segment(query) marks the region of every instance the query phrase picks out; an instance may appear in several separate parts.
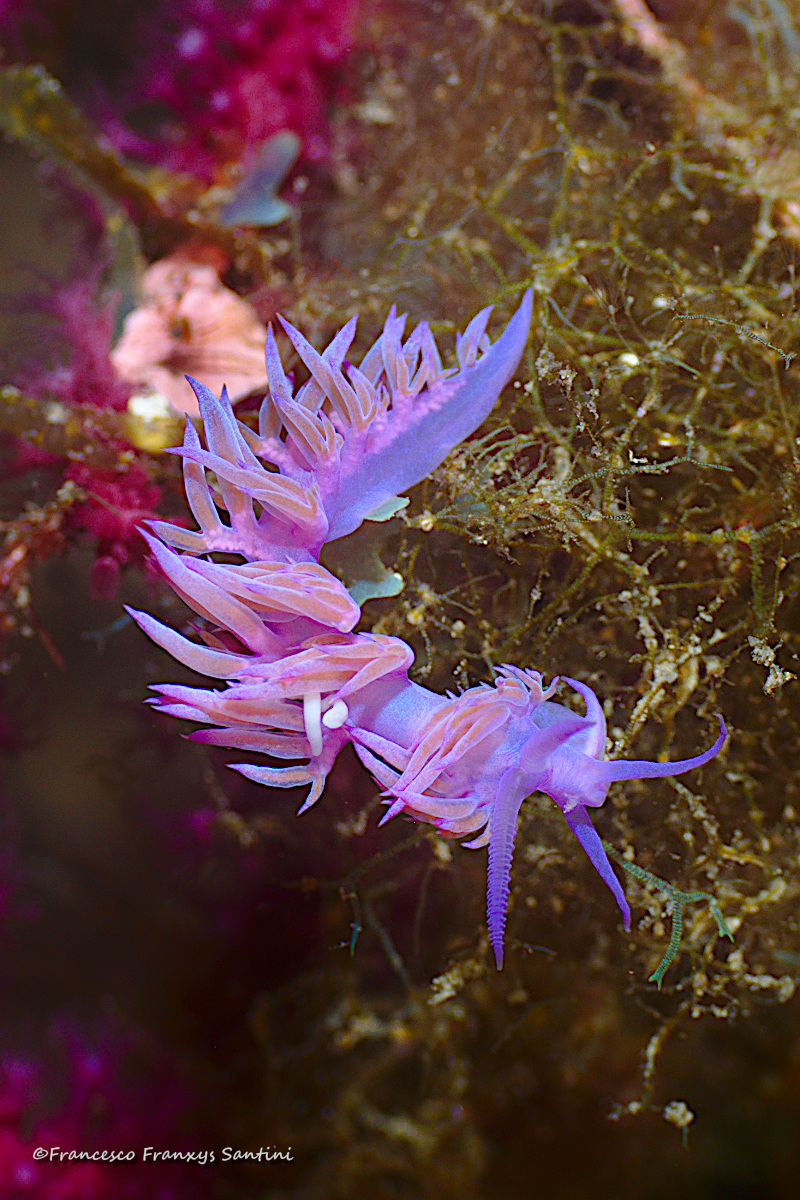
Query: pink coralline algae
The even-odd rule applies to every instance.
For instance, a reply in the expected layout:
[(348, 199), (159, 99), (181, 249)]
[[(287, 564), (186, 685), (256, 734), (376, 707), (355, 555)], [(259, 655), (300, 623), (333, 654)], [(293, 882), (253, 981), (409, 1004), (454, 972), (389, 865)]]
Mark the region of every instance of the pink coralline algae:
[(708, 751), (673, 763), (605, 761), (605, 720), (595, 693), (577, 680), (567, 680), (586, 703), (584, 717), (553, 700), (558, 679), (545, 689), (538, 671), (501, 666), (494, 685), (482, 684), (456, 696), (441, 696), (408, 679), (414, 653), (401, 639), (353, 631), (361, 612), (343, 585), (318, 562), (321, 546), (397, 509), (399, 494), (422, 479), (483, 422), (519, 363), (531, 324), (532, 298), (529, 292), (494, 345), (485, 334), (490, 308), (480, 311), (456, 341), (457, 368), (444, 368), (426, 322), (403, 340), (404, 319), (391, 310), (380, 337), (356, 368), (345, 359), (356, 329), (353, 317), (320, 355), (287, 321), (280, 323), (311, 377), (295, 392), (283, 370), (271, 328), (265, 345), (269, 392), (261, 407), (257, 433), (235, 419), (225, 391), (218, 400), (203, 384), (192, 381), (204, 425), (206, 449), (189, 421), (181, 449), (187, 498), (200, 531), (155, 521), (145, 536), (163, 577), (204, 621), (200, 645), (141, 612), (131, 613), (147, 635), (192, 670), (224, 682), (218, 689), (158, 684), (155, 707), (174, 716), (210, 726), (191, 735), (198, 742), (268, 755), (291, 766), (236, 764), (243, 776), (271, 787), (311, 786), (300, 813), (318, 801), (337, 754), (348, 741), (384, 791), (388, 807), (383, 822), (399, 814), (430, 822), (448, 837), (472, 836), (467, 847), (489, 846), (487, 920), (497, 965), (502, 965), (505, 918), (518, 813), (524, 798), (538, 789), (554, 799), (629, 923), (629, 908), (586, 809), (602, 805), (611, 781), (678, 774), (709, 762), (725, 742), (725, 727)]
[(300, 136), (307, 159), (323, 158), (327, 144), (326, 107), (330, 101), (332, 78), (349, 53), (357, 0), (250, 0), (233, 6), (209, 0), (169, 0), (142, 21), (141, 45), (144, 52), (127, 90), (133, 107), (159, 105), (174, 118), (179, 134), (158, 140), (132, 139), (128, 150), (158, 158), (165, 166), (210, 178), (216, 162), (247, 160), (273, 133), (290, 128)]
[[(36, 46), (66, 43), (54, 68), (76, 100), (82, 102), (119, 152), (210, 183), (219, 179), (221, 167), (234, 164), (247, 167), (270, 136), (287, 129), (299, 135), (304, 159), (317, 162), (326, 158), (330, 134), (328, 117), (352, 43), (359, 0), (166, 0), (121, 6), (115, 24), (75, 16), (75, 5), (61, 0), (41, 0), (37, 3), (8, 1), (0, 6), (0, 37), (13, 57), (26, 58)], [(85, 53), (87, 20), (99, 51), (88, 61)]]
[[(204, 1157), (188, 1146), (182, 1128), (187, 1113), (195, 1106), (189, 1087), (178, 1078), (171, 1061), (156, 1061), (148, 1051), (146, 1069), (142, 1070), (141, 1050), (106, 1031), (94, 1046), (64, 1020), (49, 1030), (46, 1045), (37, 1044), (34, 1055), (0, 1052), (0, 1194), (6, 1200), (138, 1200), (143, 1194), (165, 1200), (200, 1200), (210, 1194), (210, 1182), (194, 1165)], [(141, 1148), (148, 1145), (173, 1147), (185, 1159), (169, 1162), (144, 1161)]]
[(123, 470), (96, 467), (81, 463), (71, 463), (65, 474), (65, 480), (74, 482), (85, 493), (85, 499), (74, 506), (69, 515), (68, 525), (86, 532), (96, 538), (96, 556), (90, 574), (91, 589), (98, 596), (109, 598), (115, 593), (121, 570), (141, 554), (137, 529), (142, 522), (152, 517), (161, 499), (161, 489), (151, 481), (140, 462), (133, 462)]
[(55, 325), (55, 332), (50, 340), (46, 329), (43, 336), (52, 342), (53, 353), (64, 360), (51, 368), (27, 367), (16, 376), (17, 385), (30, 394), (48, 397), (71, 407), (85, 405), (122, 411), (128, 403), (132, 388), (115, 369), (110, 356), (117, 296), (100, 297), (96, 273), (78, 277), (56, 287), (49, 295), (30, 299), (27, 303), (28, 310), (40, 313)]

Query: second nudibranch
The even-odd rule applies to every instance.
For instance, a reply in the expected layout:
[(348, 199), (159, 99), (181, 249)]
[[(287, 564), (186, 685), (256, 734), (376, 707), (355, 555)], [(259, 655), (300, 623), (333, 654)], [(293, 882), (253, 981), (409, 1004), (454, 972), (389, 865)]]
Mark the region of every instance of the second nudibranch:
[(349, 742), (387, 795), (385, 821), (400, 814), (431, 823), (447, 836), (470, 837), (467, 847), (488, 846), (487, 920), (496, 962), (501, 967), (511, 864), (519, 810), (525, 797), (538, 790), (552, 797), (629, 923), (629, 909), (586, 808), (602, 805), (611, 781), (679, 774), (710, 761), (727, 736), (721, 719), (719, 738), (702, 755), (670, 763), (605, 761), (605, 722), (599, 702), (587, 685), (567, 678), (586, 704), (584, 717), (553, 700), (557, 679), (544, 690), (538, 671), (501, 666), (494, 685), (480, 684), (457, 696), (441, 696), (409, 679), (414, 653), (402, 639), (353, 631), (362, 613), (340, 581), (318, 562), (322, 545), (354, 530), (366, 519), (381, 519), (403, 504), (399, 494), (421, 480), (482, 423), (518, 366), (530, 328), (532, 300), (530, 290), (495, 343), (485, 335), (490, 309), (481, 311), (456, 340), (456, 367), (445, 368), (424, 321), (403, 341), (404, 319), (390, 312), (380, 337), (356, 367), (345, 358), (356, 331), (353, 317), (320, 354), (282, 318), (283, 329), (310, 376), (296, 391), (282, 365), (271, 329), (265, 346), (269, 391), (261, 406), (257, 431), (237, 420), (224, 389), (220, 398), (192, 379), (203, 424), (205, 447), (188, 419), (181, 454), (187, 500), (199, 530), (154, 521), (144, 534), (161, 574), (202, 620), (193, 641), (142, 612), (130, 612), (146, 634), (191, 670), (221, 682), (214, 688), (158, 684), (155, 705), (163, 712), (206, 726), (190, 735), (195, 741), (257, 753), (292, 765), (231, 764), (244, 776), (271, 787), (311, 787), (301, 813), (318, 800), (338, 752)]

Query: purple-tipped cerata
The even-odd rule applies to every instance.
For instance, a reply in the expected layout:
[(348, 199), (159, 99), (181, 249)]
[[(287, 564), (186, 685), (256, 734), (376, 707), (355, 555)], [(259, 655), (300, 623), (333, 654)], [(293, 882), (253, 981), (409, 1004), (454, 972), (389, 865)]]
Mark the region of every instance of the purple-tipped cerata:
[(158, 709), (205, 726), (191, 735), (197, 741), (267, 756), (273, 762), (235, 764), (246, 777), (272, 787), (310, 786), (301, 812), (317, 801), (339, 750), (349, 741), (388, 797), (383, 822), (403, 812), (475, 847), (488, 845), (487, 921), (497, 964), (501, 967), (511, 865), (519, 811), (524, 798), (537, 790), (551, 796), (629, 922), (629, 908), (586, 810), (601, 805), (613, 780), (680, 774), (709, 761), (725, 742), (725, 725), (711, 748), (694, 758), (670, 763), (604, 761), (605, 720), (595, 693), (577, 680), (566, 680), (585, 701), (585, 717), (551, 700), (558, 680), (545, 689), (538, 671), (500, 667), (494, 685), (480, 684), (455, 697), (438, 695), (408, 679), (414, 653), (401, 639), (353, 631), (361, 611), (341, 583), (318, 562), (322, 545), (397, 507), (399, 494), (423, 478), (484, 420), (519, 363), (528, 336), (532, 302), (530, 291), (493, 345), (485, 334), (490, 308), (479, 313), (456, 340), (457, 367), (445, 369), (425, 322), (402, 341), (403, 319), (390, 312), (381, 336), (356, 367), (344, 359), (355, 334), (354, 317), (320, 354), (286, 321), (280, 323), (311, 377), (296, 391), (285, 372), (271, 330), (265, 347), (269, 392), (261, 407), (257, 432), (237, 420), (224, 391), (218, 399), (201, 383), (190, 381), (199, 402), (206, 447), (189, 420), (181, 449), (187, 499), (199, 531), (155, 521), (145, 536), (162, 575), (203, 621), (195, 642), (143, 613), (130, 613), (146, 634), (181, 663), (222, 683), (214, 688), (158, 684)]

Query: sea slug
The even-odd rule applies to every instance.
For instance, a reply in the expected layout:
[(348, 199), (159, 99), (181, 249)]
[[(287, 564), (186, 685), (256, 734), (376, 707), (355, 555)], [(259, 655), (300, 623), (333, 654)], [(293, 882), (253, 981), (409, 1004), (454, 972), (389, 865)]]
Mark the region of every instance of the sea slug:
[(702, 765), (718, 753), (726, 737), (725, 725), (711, 748), (692, 758), (670, 763), (604, 761), (606, 733), (602, 709), (592, 689), (575, 679), (565, 680), (585, 701), (584, 717), (553, 700), (558, 679), (545, 688), (538, 671), (502, 666), (493, 685), (481, 684), (453, 697), (439, 695), (408, 679), (414, 653), (400, 638), (354, 631), (361, 610), (340, 582), (318, 562), (322, 546), (399, 507), (401, 493), (422, 479), (483, 422), (519, 363), (528, 336), (533, 299), (529, 291), (499, 338), (492, 345), (485, 332), (491, 308), (480, 311), (456, 340), (456, 367), (444, 368), (425, 321), (403, 341), (404, 318), (390, 311), (380, 337), (356, 367), (345, 359), (356, 330), (354, 316), (319, 354), (294, 327), (278, 319), (311, 377), (296, 391), (285, 374), (271, 328), (265, 345), (268, 388), (256, 431), (236, 419), (224, 389), (219, 399), (202, 384), (190, 379), (201, 412), (206, 448), (188, 419), (181, 454), (186, 494), (199, 531), (157, 521), (143, 533), (161, 572), (181, 598), (204, 620), (194, 642), (142, 612), (130, 611), (142, 630), (167, 652), (198, 673), (223, 682), (216, 688), (158, 684), (156, 708), (207, 727), (190, 735), (197, 741), (289, 761), (288, 766), (237, 764), (233, 769), (271, 788), (310, 785), (301, 813), (318, 800), (337, 754), (348, 741), (388, 797), (383, 822), (403, 812), (475, 847), (488, 845), (487, 921), (497, 965), (502, 967), (504, 930), (517, 817), (523, 800), (537, 789), (552, 797), (629, 923), (629, 907), (586, 809), (601, 805), (613, 780), (675, 775)]

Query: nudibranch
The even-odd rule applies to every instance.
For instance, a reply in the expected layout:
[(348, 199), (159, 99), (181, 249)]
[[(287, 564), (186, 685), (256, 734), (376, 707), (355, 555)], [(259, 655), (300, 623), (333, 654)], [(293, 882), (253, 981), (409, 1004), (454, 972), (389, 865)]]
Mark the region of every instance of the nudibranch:
[(267, 396), (261, 405), (257, 431), (236, 419), (224, 389), (219, 399), (202, 383), (191, 380), (203, 423), (205, 449), (189, 419), (181, 449), (187, 501), (200, 529), (193, 531), (157, 520), (143, 533), (163, 577), (204, 622), (194, 642), (142, 612), (130, 613), (151, 639), (191, 670), (221, 682), (213, 688), (161, 684), (153, 704), (167, 714), (206, 726), (190, 735), (194, 740), (287, 761), (292, 765), (234, 764), (245, 777), (270, 787), (310, 786), (301, 814), (318, 800), (337, 754), (348, 741), (388, 797), (383, 822), (402, 813), (465, 841), (468, 847), (488, 846), (487, 921), (497, 965), (501, 967), (510, 873), (519, 810), (525, 797), (538, 790), (552, 798), (621, 909), (627, 929), (630, 917), (627, 901), (586, 811), (603, 803), (612, 780), (676, 775), (707, 763), (724, 745), (725, 725), (711, 748), (695, 757), (668, 763), (605, 761), (606, 722), (595, 694), (579, 680), (565, 680), (584, 700), (584, 717), (553, 700), (558, 679), (545, 689), (538, 671), (502, 666), (493, 685), (481, 684), (455, 696), (441, 696), (409, 679), (413, 650), (397, 637), (353, 631), (362, 613), (340, 581), (318, 562), (322, 546), (399, 507), (401, 493), (422, 479), (483, 422), (519, 364), (529, 332), (533, 300), (529, 291), (495, 343), (485, 334), (491, 308), (480, 311), (456, 340), (456, 366), (444, 368), (429, 328), (424, 321), (403, 341), (404, 319), (391, 310), (379, 338), (356, 367), (345, 359), (356, 330), (354, 316), (320, 354), (286, 320), (278, 319), (310, 378), (296, 390), (284, 371), (271, 328), (266, 343)]

